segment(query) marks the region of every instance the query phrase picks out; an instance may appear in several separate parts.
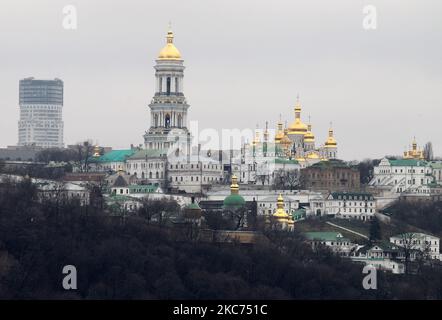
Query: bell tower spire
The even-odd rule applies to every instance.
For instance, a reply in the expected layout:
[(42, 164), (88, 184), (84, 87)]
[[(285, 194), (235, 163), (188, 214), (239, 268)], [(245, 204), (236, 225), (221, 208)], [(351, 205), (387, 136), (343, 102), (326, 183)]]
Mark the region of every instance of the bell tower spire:
[(146, 149), (167, 149), (173, 147), (172, 153), (177, 150), (187, 150), (188, 147), (180, 144), (189, 144), (187, 124), (187, 111), (189, 107), (183, 92), (184, 65), (180, 53), (174, 44), (174, 34), (169, 23), (168, 31), (166, 37), (166, 44), (160, 52), (154, 67), (155, 71), (156, 87), (153, 99), (149, 105), (150, 111), (150, 127), (144, 136), (145, 144)]

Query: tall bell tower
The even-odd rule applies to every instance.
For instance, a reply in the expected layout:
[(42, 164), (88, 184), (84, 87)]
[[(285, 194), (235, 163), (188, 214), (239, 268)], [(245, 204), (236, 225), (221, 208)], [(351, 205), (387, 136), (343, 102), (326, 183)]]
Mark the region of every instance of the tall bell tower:
[(166, 37), (166, 44), (160, 52), (155, 65), (156, 90), (153, 99), (149, 105), (151, 117), (151, 122), (149, 130), (144, 134), (145, 148), (147, 149), (164, 150), (176, 153), (184, 149), (183, 143), (188, 144), (190, 137), (187, 127), (187, 110), (189, 106), (184, 95), (183, 90), (184, 67), (180, 52), (173, 43), (174, 35), (170, 27)]

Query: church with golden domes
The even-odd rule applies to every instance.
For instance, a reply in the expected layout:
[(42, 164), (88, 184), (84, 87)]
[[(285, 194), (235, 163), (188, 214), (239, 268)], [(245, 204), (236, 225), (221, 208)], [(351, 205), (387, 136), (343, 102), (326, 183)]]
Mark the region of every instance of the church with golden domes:
[(333, 129), (330, 127), (327, 138), (323, 145), (318, 148), (315, 145), (315, 136), (312, 131), (312, 125), (304, 123), (301, 118), (301, 105), (298, 97), (297, 102), (294, 108), (295, 117), (294, 120), (287, 128), (283, 129), (281, 120), (278, 124), (274, 140), (277, 146), (279, 146), (286, 158), (293, 158), (301, 162), (317, 162), (321, 160), (324, 161), (337, 158), (337, 143), (334, 137)]
[(301, 114), (302, 108), (298, 97), (294, 110), (294, 119), (292, 123), (284, 128), (282, 120), (280, 119), (275, 130), (271, 133), (266, 122), (265, 130), (256, 129), (254, 137), (251, 142), (244, 143), (241, 153), (241, 161), (232, 162), (232, 170), (239, 178), (241, 183), (259, 183), (265, 185), (272, 185), (278, 177), (283, 175), (283, 172), (294, 172), (322, 161), (329, 161), (338, 157), (338, 144), (334, 136), (334, 131), (331, 126), (328, 131), (328, 135), (323, 144), (318, 147), (316, 145), (316, 138), (313, 132), (311, 123), (305, 124), (302, 120)]
[(258, 128), (255, 132), (255, 136), (250, 144), (245, 144), (245, 152), (253, 155), (254, 161), (260, 162), (259, 159), (263, 161), (267, 158), (272, 157), (278, 159), (293, 160), (300, 164), (301, 167), (306, 167), (320, 161), (327, 161), (331, 159), (337, 159), (338, 155), (338, 145), (334, 135), (333, 127), (329, 128), (327, 137), (323, 144), (318, 147), (316, 145), (316, 139), (312, 129), (311, 123), (306, 124), (302, 121), (301, 114), (302, 108), (298, 97), (294, 110), (294, 119), (292, 123), (284, 128), (281, 118), (277, 124), (273, 139), (271, 139), (267, 123), (263, 135)]
[(424, 160), (425, 158), (423, 149), (418, 149), (417, 143), (415, 138), (414, 138), (410, 149), (406, 151), (404, 151), (404, 155), (403, 158), (405, 159), (409, 159)]

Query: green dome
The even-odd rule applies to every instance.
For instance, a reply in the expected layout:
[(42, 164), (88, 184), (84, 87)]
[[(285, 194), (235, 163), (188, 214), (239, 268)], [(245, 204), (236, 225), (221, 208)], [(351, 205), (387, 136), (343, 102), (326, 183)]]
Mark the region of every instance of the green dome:
[(185, 207), (185, 209), (190, 210), (201, 210), (200, 206), (196, 203), (191, 203)]
[(225, 198), (223, 204), (224, 208), (237, 208), (241, 207), (245, 205), (245, 201), (243, 197), (238, 194), (231, 194)]

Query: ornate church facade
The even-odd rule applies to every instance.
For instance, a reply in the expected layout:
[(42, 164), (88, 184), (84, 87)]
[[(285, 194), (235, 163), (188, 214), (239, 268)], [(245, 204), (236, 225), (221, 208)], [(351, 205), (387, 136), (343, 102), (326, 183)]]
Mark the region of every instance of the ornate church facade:
[(326, 161), (332, 159), (337, 159), (338, 155), (338, 149), (337, 142), (334, 136), (333, 128), (330, 125), (327, 138), (321, 146), (317, 147), (314, 133), (313, 133), (311, 124), (306, 124), (302, 121), (301, 114), (302, 108), (298, 98), (294, 110), (295, 117), (292, 123), (284, 129), (281, 119), (278, 123), (272, 144), (269, 144), (269, 134), (267, 126), (262, 136), (262, 140), (258, 129), (255, 138), (251, 144), (252, 149), (257, 148), (262, 144), (270, 145), (274, 152), (270, 154), (288, 159), (294, 159), (308, 166), (319, 161)]

